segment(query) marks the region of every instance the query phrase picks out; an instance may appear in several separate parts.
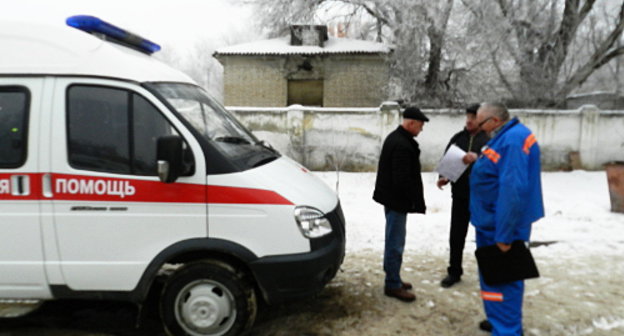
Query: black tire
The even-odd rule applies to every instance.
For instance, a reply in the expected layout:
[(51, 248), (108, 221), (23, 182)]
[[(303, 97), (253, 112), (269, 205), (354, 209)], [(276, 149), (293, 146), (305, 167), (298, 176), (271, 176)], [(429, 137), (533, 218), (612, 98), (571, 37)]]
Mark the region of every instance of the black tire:
[(171, 276), (164, 287), (160, 305), (161, 317), (166, 331), (169, 335), (180, 336), (235, 336), (250, 328), (255, 319), (257, 306), (255, 292), (243, 273), (224, 263), (217, 261), (209, 260), (191, 263), (182, 267)]

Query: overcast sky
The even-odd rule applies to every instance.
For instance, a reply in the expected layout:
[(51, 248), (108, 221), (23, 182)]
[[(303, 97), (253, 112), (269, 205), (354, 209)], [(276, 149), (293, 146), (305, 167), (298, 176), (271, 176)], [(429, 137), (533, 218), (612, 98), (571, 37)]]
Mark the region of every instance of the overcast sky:
[(199, 40), (219, 40), (231, 33), (245, 31), (250, 24), (251, 8), (236, 5), (230, 0), (102, 0), (98, 1), (90, 0), (0, 0), (0, 20), (35, 22), (64, 25), (67, 17), (74, 15), (92, 15), (145, 37), (159, 44), (174, 47), (181, 50), (188, 49)]

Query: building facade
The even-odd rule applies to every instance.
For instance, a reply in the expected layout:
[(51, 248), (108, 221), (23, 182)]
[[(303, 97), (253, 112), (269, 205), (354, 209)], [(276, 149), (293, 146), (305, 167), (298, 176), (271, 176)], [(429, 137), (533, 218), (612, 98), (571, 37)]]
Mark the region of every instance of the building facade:
[(387, 61), (392, 49), (384, 44), (367, 41), (337, 38), (328, 38), (326, 26), (293, 26), (289, 37), (260, 41), (218, 49), (214, 55), (224, 66), (224, 102), (226, 106), (283, 107), (298, 104), (306, 106), (325, 107), (377, 107), (386, 99), (389, 76), (389, 66)]

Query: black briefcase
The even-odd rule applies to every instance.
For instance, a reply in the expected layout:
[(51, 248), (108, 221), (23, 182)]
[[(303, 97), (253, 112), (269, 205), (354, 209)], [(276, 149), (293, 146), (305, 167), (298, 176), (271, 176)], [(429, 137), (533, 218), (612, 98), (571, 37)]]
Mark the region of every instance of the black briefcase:
[(522, 240), (513, 241), (510, 251), (502, 252), (497, 245), (491, 245), (478, 248), (475, 252), (479, 269), (485, 283), (489, 285), (496, 285), (521, 280), (539, 277), (539, 272), (530, 251)]

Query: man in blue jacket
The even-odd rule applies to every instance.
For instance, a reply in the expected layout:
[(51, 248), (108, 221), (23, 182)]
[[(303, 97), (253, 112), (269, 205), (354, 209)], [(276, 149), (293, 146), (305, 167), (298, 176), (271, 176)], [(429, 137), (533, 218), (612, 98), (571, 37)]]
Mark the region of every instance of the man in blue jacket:
[[(483, 103), (477, 113), (477, 122), (482, 130), (492, 137), (482, 152), (482, 156), (476, 162), (470, 176), (470, 202), (471, 221), (476, 230), (477, 248), (490, 245), (497, 245), (502, 252), (508, 252), (514, 240), (529, 242), (532, 223), (544, 216), (540, 171), (540, 150), (535, 138), (531, 131), (516, 118), (510, 119), (507, 108), (502, 103)], [(522, 302), (524, 290), (524, 281), (517, 281), (493, 286), (485, 284), (481, 276), (481, 293), (487, 318), (480, 326), (483, 330), (490, 329), (495, 336), (522, 335)]]

